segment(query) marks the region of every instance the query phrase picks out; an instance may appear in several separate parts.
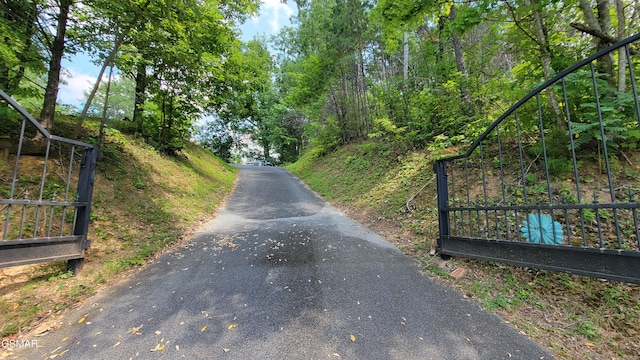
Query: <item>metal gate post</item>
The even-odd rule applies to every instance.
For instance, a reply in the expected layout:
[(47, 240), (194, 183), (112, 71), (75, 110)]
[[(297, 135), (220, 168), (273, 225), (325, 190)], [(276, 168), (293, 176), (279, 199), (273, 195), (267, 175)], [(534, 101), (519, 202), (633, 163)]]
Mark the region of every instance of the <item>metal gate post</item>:
[[(87, 205), (77, 208), (76, 220), (73, 235), (84, 235), (80, 245), (82, 253), (91, 245), (88, 239), (88, 227), (90, 219), (91, 207), (96, 168), (99, 152), (99, 148), (85, 148), (80, 165), (80, 171), (78, 180), (77, 197), (77, 201)], [(68, 260), (68, 269), (72, 271), (74, 275), (81, 269), (84, 258)]]
[(450, 233), (450, 227), (448, 209), (448, 191), (447, 166), (446, 161), (436, 160), (434, 164), (434, 170), (436, 174), (437, 199), (438, 211), (439, 235), (437, 241), (437, 246), (442, 257), (443, 239), (449, 237)]

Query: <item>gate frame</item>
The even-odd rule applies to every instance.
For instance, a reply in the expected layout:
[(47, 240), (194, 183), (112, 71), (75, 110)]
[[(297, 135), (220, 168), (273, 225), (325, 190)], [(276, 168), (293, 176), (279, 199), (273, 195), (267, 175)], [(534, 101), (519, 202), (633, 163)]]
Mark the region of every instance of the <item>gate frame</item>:
[[(517, 216), (518, 211), (537, 211), (539, 216), (541, 210), (556, 210), (596, 209), (610, 209), (614, 211), (621, 208), (632, 209), (636, 228), (638, 224), (636, 213), (640, 207), (640, 202), (632, 200), (628, 203), (594, 204), (563, 205), (559, 204), (553, 205), (503, 206), (487, 206), (485, 192), (485, 206), (450, 206), (448, 168), (453, 161), (467, 158), (479, 147), (482, 154), (482, 142), (508, 117), (513, 114), (517, 117), (517, 109), (528, 101), (537, 96), (543, 91), (562, 80), (569, 74), (590, 64), (593, 77), (593, 62), (602, 57), (625, 46), (635, 102), (637, 120), (640, 128), (640, 104), (636, 87), (630, 51), (630, 44), (640, 39), (639, 33), (606, 48), (561, 72), (532, 91), (512, 106), (486, 129), (484, 133), (473, 143), (465, 153), (436, 160), (434, 166), (436, 177), (439, 235), (437, 239), (437, 246), (441, 257), (446, 259), (450, 256), (458, 256), (507, 263), (518, 266), (538, 268), (618, 281), (640, 284), (640, 251), (575, 246), (534, 244), (526, 242), (466, 236), (452, 236), (450, 218), (452, 212), (455, 220), (456, 212), (462, 214), (466, 211), (486, 212), (499, 211), (515, 211)], [(597, 87), (593, 87), (598, 101)], [(634, 233), (638, 236), (638, 228)], [(544, 149), (544, 136), (542, 140)]]
[[(101, 153), (97, 146), (75, 140), (65, 138), (50, 134), (46, 129), (11, 97), (0, 89), (0, 99), (5, 101), (23, 117), (21, 134), (18, 142), (9, 199), (0, 199), (0, 205), (6, 205), (6, 222), (8, 223), (12, 205), (31, 206), (47, 206), (52, 207), (74, 208), (73, 235), (34, 237), (5, 240), (5, 233), (0, 241), (0, 268), (38, 263), (68, 260), (67, 267), (75, 275), (82, 267), (85, 251), (91, 244), (87, 237), (90, 218), (91, 208), (97, 161)], [(41, 178), (41, 186), (46, 180), (46, 168), (49, 158), (49, 151), (53, 141), (71, 145), (71, 162), (75, 154), (76, 147), (83, 149), (76, 190), (78, 195), (75, 201), (55, 201), (20, 199), (15, 199), (13, 194), (16, 184), (16, 179), (25, 133), (25, 126), (27, 121), (36, 128), (37, 132), (41, 134), (46, 144), (46, 152), (44, 160), (45, 169)], [(71, 179), (71, 168), (66, 180), (68, 184)]]

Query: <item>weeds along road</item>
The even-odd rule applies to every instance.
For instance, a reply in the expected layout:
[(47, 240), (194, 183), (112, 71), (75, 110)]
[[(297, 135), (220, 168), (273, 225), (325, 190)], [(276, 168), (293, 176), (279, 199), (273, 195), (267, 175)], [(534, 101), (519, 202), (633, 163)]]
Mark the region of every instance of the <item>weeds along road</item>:
[(347, 218), (318, 197), (287, 171), (281, 168), (240, 166), (240, 178), (237, 187), (218, 217), (204, 228), (186, 245), (164, 255), (125, 281), (98, 294), (64, 316), (65, 326), (38, 339), (38, 349), (24, 348), (14, 354), (21, 358), (48, 358), (59, 353), (68, 359), (179, 359), (551, 359), (551, 353), (521, 335), (494, 315), (485, 313), (477, 304), (458, 293), (422, 276), (416, 264), (383, 239)]

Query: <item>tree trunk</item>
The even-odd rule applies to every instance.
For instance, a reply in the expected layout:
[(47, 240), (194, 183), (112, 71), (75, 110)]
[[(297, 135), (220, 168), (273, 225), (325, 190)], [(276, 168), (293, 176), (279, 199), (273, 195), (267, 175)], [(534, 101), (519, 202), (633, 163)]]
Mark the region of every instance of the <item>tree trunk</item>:
[(8, 80), (7, 86), (5, 90), (7, 94), (12, 95), (17, 90), (26, 70), (26, 66), (25, 63), (29, 60), (27, 55), (33, 44), (33, 39), (36, 29), (35, 24), (38, 14), (38, 10), (36, 4), (32, 4), (31, 12), (28, 17), (24, 37), (25, 35), (25, 43), (18, 58), (20, 65), (18, 70), (14, 76)]
[(269, 161), (270, 159), (270, 143), (268, 139), (267, 138), (265, 129), (261, 129), (260, 134), (261, 137), (260, 142), (263, 149), (263, 156), (264, 160)]
[[(453, 33), (452, 37), (454, 48), (454, 52), (457, 70), (461, 73), (463, 81), (460, 81), (459, 86), (461, 99), (464, 105), (464, 114), (470, 115), (473, 113), (472, 108), (472, 104), (470, 95), (465, 83), (467, 76), (465, 64), (463, 55), (462, 46), (460, 38), (458, 34)], [(457, 13), (453, 4), (450, 9), (449, 19), (452, 23), (456, 19)]]
[(101, 150), (103, 148), (105, 139), (105, 131), (104, 129), (107, 116), (109, 100), (111, 81), (112, 81), (113, 67), (113, 62), (110, 67), (109, 76), (106, 89), (105, 101), (104, 102), (102, 118), (100, 123), (99, 134), (99, 142), (98, 146)]
[[(597, 17), (592, 8), (589, 0), (579, 0), (579, 6), (582, 12), (588, 28), (591, 32), (601, 34), (601, 37), (596, 36), (594, 39), (597, 50), (604, 49), (610, 42), (603, 38), (610, 37), (611, 23), (609, 12), (610, 4), (609, 0), (597, 0), (597, 4), (596, 7), (598, 12)], [(611, 86), (615, 86), (615, 77), (613, 69), (613, 60), (611, 54), (602, 58), (602, 61), (598, 61), (598, 70), (609, 75), (608, 81)]]
[[(609, 12), (610, 8), (610, 4), (609, 0), (597, 0), (598, 19), (601, 29), (605, 35), (610, 35), (612, 26)], [(615, 87), (616, 83), (614, 68), (613, 53), (610, 53), (602, 58), (602, 66), (605, 73), (609, 75), (607, 79), (610, 86)], [(609, 45), (604, 41), (598, 38), (597, 43), (597, 49), (600, 50), (605, 48)]]
[(65, 35), (70, 8), (73, 4), (73, 0), (60, 0), (59, 11), (57, 25), (57, 31), (53, 43), (49, 68), (47, 84), (45, 90), (43, 106), (40, 116), (40, 121), (42, 125), (46, 130), (51, 131), (53, 127), (56, 104), (59, 87), (61, 67), (61, 61), (64, 53), (65, 43)]
[(359, 74), (358, 74), (361, 84), (361, 95), (363, 99), (363, 106), (365, 126), (365, 138), (371, 133), (371, 128), (369, 110), (368, 106), (369, 106), (367, 99), (367, 91), (368, 93), (367, 85), (365, 79), (364, 67), (363, 50), (361, 45), (358, 53), (360, 65), (359, 68)]
[[(536, 0), (531, 0), (531, 5), (533, 5), (533, 14), (537, 41), (540, 52), (540, 58), (543, 71), (544, 80), (547, 81), (552, 78), (555, 72), (551, 66), (552, 52), (548, 42), (548, 33), (544, 25), (540, 11)], [(550, 88), (545, 91), (550, 105), (555, 115), (555, 124), (561, 129), (566, 129), (567, 127), (560, 108), (555, 92)]]
[(143, 112), (145, 100), (145, 95), (147, 83), (146, 64), (143, 58), (137, 63), (137, 68), (135, 94), (135, 100), (133, 116), (133, 122), (137, 125), (137, 129), (138, 133), (143, 134)]
[[(117, 37), (112, 50), (109, 54), (103, 65), (97, 78), (93, 88), (77, 121), (74, 133), (77, 136), (81, 130), (82, 125), (92, 101), (99, 88), (100, 83), (107, 66), (114, 61), (116, 55), (125, 38), (136, 23), (141, 13), (143, 13), (151, 2), (151, 0), (147, 0), (138, 13), (137, 11), (130, 25), (124, 29), (121, 34)], [(69, 0), (62, 0), (65, 1)]]
[(403, 36), (404, 51), (403, 64), (403, 75), (406, 82), (408, 79), (409, 57), (408, 34), (409, 33), (405, 32), (404, 31)]
[[(619, 92), (624, 92), (626, 89), (626, 73), (627, 61), (626, 50), (623, 46), (618, 52), (618, 84), (617, 88)], [(622, 0), (616, 0), (617, 22), (618, 20), (617, 32), (617, 36), (618, 40), (623, 40), (626, 36), (626, 21), (624, 11), (624, 5)]]
[(74, 131), (74, 137), (77, 137), (81, 131), (82, 125), (87, 114), (89, 108), (98, 90), (103, 76), (106, 69), (114, 60), (117, 52), (124, 39), (125, 35), (124, 33), (119, 35), (119, 36), (116, 40), (114, 47), (104, 62), (102, 66), (92, 89), (89, 95), (81, 113), (77, 120), (76, 125)]

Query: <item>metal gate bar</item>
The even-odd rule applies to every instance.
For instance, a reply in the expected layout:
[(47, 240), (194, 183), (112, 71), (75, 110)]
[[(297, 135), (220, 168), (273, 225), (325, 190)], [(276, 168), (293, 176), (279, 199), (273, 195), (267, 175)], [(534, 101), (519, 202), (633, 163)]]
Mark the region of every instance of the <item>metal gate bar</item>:
[[(45, 129), (13, 99), (0, 90), (0, 104), (7, 106), (7, 122), (17, 126), (17, 118), (21, 118), (19, 129), (7, 125), (10, 140), (4, 142), (7, 149), (15, 155), (10, 181), (0, 182), (1, 189), (7, 198), (0, 198), (0, 214), (3, 218), (0, 245), (0, 267), (5, 267), (53, 261), (68, 260), (70, 268), (75, 272), (81, 264), (85, 250), (91, 245), (87, 237), (96, 167), (99, 151), (94, 145), (53, 135)], [(44, 147), (44, 156), (27, 156), (24, 145), (28, 142)], [(40, 178), (33, 179), (34, 169), (42, 167)], [(5, 168), (0, 175), (9, 170)]]
[[(637, 91), (634, 66), (640, 66), (631, 56), (631, 46), (640, 40), (637, 34), (605, 49), (560, 73), (525, 96), (489, 126), (464, 154), (437, 160), (434, 166), (437, 184), (439, 228), (438, 247), (443, 256), (462, 256), (635, 283), (640, 283), (640, 229), (637, 181), (633, 180), (633, 169), (627, 169), (626, 176), (620, 170), (622, 160), (614, 155), (619, 154), (629, 161), (619, 144), (640, 149), (640, 102)], [(631, 87), (622, 93), (609, 85), (610, 78), (598, 70), (601, 60), (618, 52), (626, 54), (625, 74)], [(556, 99), (556, 108), (550, 101)]]

